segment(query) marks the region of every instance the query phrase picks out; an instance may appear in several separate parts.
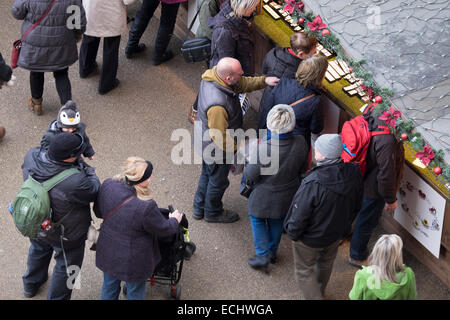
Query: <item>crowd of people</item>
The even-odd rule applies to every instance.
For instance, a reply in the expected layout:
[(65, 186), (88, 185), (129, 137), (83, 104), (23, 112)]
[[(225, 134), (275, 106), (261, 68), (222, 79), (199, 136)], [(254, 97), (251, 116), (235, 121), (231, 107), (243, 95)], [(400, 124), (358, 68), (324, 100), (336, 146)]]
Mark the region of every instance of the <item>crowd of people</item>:
[[(319, 106), (322, 81), (328, 65), (327, 59), (316, 54), (317, 39), (302, 33), (292, 34), (289, 48), (276, 47), (267, 53), (260, 77), (255, 74), (252, 20), (259, 0), (203, 0), (199, 7), (202, 11), (201, 26), (211, 38), (210, 68), (202, 74), (199, 92), (193, 107), (197, 114), (195, 128), (202, 137), (207, 136), (197, 150), (202, 156), (202, 169), (193, 202), (193, 218), (211, 223), (232, 223), (240, 219), (239, 213), (224, 208), (222, 198), (229, 185), (228, 175), (239, 147), (229, 130), (242, 129), (244, 115), (242, 94), (264, 89), (257, 128), (266, 130), (250, 148), (248, 158), (243, 170), (242, 183), (250, 188), (248, 207), (255, 251), (248, 263), (251, 268), (264, 269), (277, 262), (277, 250), (283, 233), (292, 240), (296, 281), (305, 299), (323, 299), (341, 240), (351, 236), (349, 263), (361, 269), (356, 273), (349, 299), (416, 299), (414, 272), (402, 263), (402, 240), (396, 234), (379, 237), (369, 257), (368, 242), (383, 210), (394, 210), (404, 161), (402, 145), (392, 134), (373, 136), (367, 156), (367, 169), (363, 177), (357, 163), (346, 163), (342, 161), (343, 144), (340, 134), (320, 134), (325, 124)], [(70, 299), (72, 291), (67, 285), (67, 265), (82, 267), (86, 240), (91, 221), (91, 202), (96, 216), (104, 220), (96, 247), (96, 265), (104, 274), (101, 299), (118, 299), (121, 281), (126, 282), (128, 299), (145, 299), (145, 283), (161, 259), (157, 238), (174, 234), (184, 216), (177, 209), (165, 217), (151, 195), (149, 186), (153, 168), (151, 161), (129, 156), (121, 173), (101, 183), (93, 168), (83, 158), (93, 159), (95, 152), (81, 119), (77, 104), (72, 99), (68, 68), (78, 60), (77, 42), (81, 41), (79, 66), (81, 79), (87, 77), (98, 68), (96, 60), (100, 39), (104, 38), (103, 61), (98, 92), (103, 95), (117, 87), (118, 52), (121, 36), (126, 28), (126, 6), (131, 0), (41, 0), (30, 5), (28, 0), (15, 0), (12, 10), (13, 17), (24, 21), (22, 28), (23, 35), (44, 15), (49, 15), (24, 38), (18, 65), (30, 73), (30, 98), (27, 106), (38, 115), (42, 115), (44, 72), (53, 72), (62, 107), (44, 135), (40, 146), (29, 149), (22, 166), (24, 181), (29, 176), (41, 183), (69, 169), (77, 169), (49, 191), (55, 227), (45, 238), (31, 239), (26, 271), (23, 277), (24, 297), (32, 298), (46, 281), (50, 261), (54, 251), (56, 263), (47, 299)], [(174, 28), (180, 0), (144, 0), (130, 29), (125, 54), (128, 60), (147, 48), (140, 40), (157, 6), (161, 3), (161, 18), (152, 58), (154, 66), (166, 62), (175, 55), (167, 48)], [(67, 6), (79, 5), (81, 15), (79, 28), (71, 29), (67, 26)], [(0, 87), (11, 78), (12, 72), (0, 55)], [(277, 169), (269, 174), (263, 173), (270, 165), (262, 161), (260, 154), (267, 154), (278, 162)], [(374, 114), (369, 117), (369, 124), (376, 127), (380, 119)]]

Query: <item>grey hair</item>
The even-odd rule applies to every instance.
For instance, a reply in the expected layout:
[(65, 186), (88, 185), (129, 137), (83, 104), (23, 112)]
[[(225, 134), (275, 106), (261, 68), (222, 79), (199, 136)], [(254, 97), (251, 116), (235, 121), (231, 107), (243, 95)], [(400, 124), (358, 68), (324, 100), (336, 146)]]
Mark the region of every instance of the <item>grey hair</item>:
[(280, 104), (273, 107), (269, 112), (267, 119), (267, 128), (271, 131), (275, 133), (286, 133), (290, 132), (294, 129), (295, 125), (295, 114), (291, 106), (287, 105)]
[(259, 0), (230, 0), (230, 5), (234, 12), (237, 16), (242, 17), (244, 12), (250, 9), (251, 8), (256, 8), (257, 4), (258, 4)]
[(368, 259), (368, 263), (372, 268), (377, 283), (381, 283), (383, 281), (398, 283), (397, 273), (404, 270), (402, 252), (403, 243), (401, 238), (395, 234), (385, 234), (380, 237), (376, 243)]

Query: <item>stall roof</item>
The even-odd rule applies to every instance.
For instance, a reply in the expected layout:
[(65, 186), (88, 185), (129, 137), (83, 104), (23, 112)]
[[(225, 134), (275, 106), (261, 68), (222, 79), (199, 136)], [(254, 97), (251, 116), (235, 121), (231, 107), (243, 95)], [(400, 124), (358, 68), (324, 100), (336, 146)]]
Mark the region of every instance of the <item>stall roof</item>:
[(344, 50), (355, 59), (368, 59), (364, 69), (373, 73), (374, 78), (380, 87), (386, 87), (394, 90), (396, 94), (392, 101), (395, 107), (402, 111), (405, 116), (415, 122), (418, 130), (435, 149), (445, 150), (445, 161), (450, 164), (450, 0), (404, 0), (400, 1), (380, 0), (304, 0), (306, 6), (316, 14), (320, 14), (331, 30), (339, 39)]

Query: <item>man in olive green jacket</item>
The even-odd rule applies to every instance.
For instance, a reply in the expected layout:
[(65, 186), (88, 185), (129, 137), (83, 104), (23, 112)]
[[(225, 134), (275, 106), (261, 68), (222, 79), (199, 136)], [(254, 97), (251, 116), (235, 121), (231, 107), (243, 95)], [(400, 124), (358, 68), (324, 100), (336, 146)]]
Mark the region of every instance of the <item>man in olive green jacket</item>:
[(225, 191), (229, 184), (228, 173), (234, 158), (233, 156), (237, 148), (236, 143), (229, 130), (242, 129), (243, 119), (239, 98), (239, 93), (249, 92), (265, 88), (268, 85), (275, 86), (279, 79), (275, 77), (245, 77), (240, 63), (237, 59), (227, 57), (220, 60), (217, 65), (203, 74), (199, 92), (198, 109), (198, 117), (194, 127), (195, 133), (194, 141), (196, 152), (202, 156), (202, 171), (194, 201), (194, 209), (193, 218), (198, 219), (203, 219), (208, 222), (229, 223), (237, 221), (239, 217), (237, 213), (223, 209), (222, 198)]

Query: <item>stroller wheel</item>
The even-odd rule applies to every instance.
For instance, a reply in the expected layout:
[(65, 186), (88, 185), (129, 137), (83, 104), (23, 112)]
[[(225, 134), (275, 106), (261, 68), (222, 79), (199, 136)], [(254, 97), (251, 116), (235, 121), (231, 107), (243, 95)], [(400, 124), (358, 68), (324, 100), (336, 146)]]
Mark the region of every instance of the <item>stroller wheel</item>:
[(177, 300), (180, 300), (181, 294), (181, 285), (179, 284), (177, 285), (173, 285), (169, 287), (169, 293), (171, 297)]
[(196, 246), (191, 240), (190, 242), (186, 242), (185, 254), (184, 258), (186, 259), (184, 260), (189, 260), (196, 250)]

